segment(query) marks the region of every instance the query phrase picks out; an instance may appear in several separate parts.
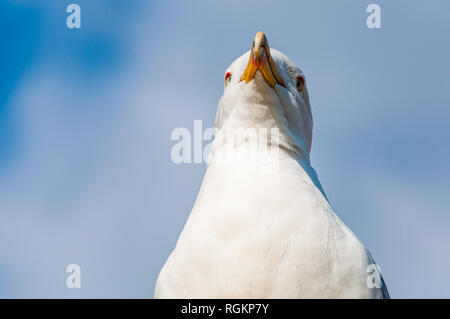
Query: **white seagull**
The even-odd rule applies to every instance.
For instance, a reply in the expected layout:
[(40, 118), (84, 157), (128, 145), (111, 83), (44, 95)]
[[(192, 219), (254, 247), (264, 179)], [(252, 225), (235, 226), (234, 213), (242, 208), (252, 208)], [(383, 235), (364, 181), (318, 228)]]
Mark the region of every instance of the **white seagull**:
[(155, 298), (390, 298), (379, 270), (369, 252), (353, 233), (338, 217), (331, 208), (310, 161), (313, 123), (305, 77), (301, 70), (281, 52), (270, 48), (263, 32), (257, 32), (251, 50), (234, 61), (226, 71), (224, 92), (219, 104), (215, 122), (217, 133), (211, 151), (205, 176), (195, 204), (175, 247), (160, 273), (155, 288)]

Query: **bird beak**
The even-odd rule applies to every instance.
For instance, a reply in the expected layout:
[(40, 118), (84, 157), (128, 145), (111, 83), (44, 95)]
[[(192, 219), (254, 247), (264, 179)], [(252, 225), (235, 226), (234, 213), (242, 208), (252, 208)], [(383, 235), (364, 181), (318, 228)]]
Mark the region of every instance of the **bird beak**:
[(263, 32), (257, 32), (252, 47), (249, 60), (247, 66), (242, 75), (240, 81), (245, 81), (245, 83), (250, 82), (253, 78), (258, 68), (262, 73), (267, 83), (273, 88), (276, 84), (280, 84), (281, 86), (285, 87), (283, 80), (280, 76), (278, 72), (275, 64), (271, 57), (270, 50), (266, 36)]

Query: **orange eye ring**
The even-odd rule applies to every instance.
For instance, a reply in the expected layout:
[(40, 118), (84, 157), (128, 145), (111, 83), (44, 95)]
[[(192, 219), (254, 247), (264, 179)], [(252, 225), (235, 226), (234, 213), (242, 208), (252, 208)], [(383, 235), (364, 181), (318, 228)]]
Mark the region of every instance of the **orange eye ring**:
[(225, 81), (228, 83), (231, 79), (231, 73), (229, 72), (228, 71), (225, 75)]

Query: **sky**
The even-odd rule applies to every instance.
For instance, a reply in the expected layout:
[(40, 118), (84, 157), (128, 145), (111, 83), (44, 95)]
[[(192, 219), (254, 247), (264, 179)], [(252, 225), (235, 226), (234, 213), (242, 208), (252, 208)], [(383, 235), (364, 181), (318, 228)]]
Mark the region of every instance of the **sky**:
[[(414, 1), (233, 1), (115, 1), (99, 0), (41, 1), (8, 0), (0, 2), (0, 190), (0, 298), (151, 298), (158, 273), (172, 250), (190, 212), (206, 169), (205, 164), (175, 164), (169, 155), (176, 142), (170, 139), (173, 129), (184, 127), (192, 131), (195, 120), (202, 120), (203, 128), (212, 127), (226, 69), (235, 59), (248, 50), (257, 31), (264, 31), (271, 46), (288, 55), (305, 72), (314, 120), (311, 160), (334, 210), (368, 248), (380, 266), (392, 298), (450, 298), (450, 59), (450, 15), (450, 3), (444, 0)], [(381, 29), (368, 29), (366, 7), (373, 2), (381, 6)], [(73, 2), (81, 7), (81, 29), (68, 29), (66, 7)], [(81, 268), (81, 288), (68, 289), (66, 266), (77, 263)]]

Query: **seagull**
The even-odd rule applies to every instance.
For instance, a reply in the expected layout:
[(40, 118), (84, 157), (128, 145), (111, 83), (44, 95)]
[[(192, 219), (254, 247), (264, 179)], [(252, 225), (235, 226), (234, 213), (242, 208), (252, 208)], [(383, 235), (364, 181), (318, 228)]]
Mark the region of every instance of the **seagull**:
[(251, 49), (233, 62), (225, 72), (224, 91), (219, 103), (215, 123), (216, 133), (208, 160), (208, 166), (198, 196), (174, 249), (159, 274), (155, 289), (155, 298), (390, 298), (383, 278), (370, 253), (349, 228), (340, 220), (331, 207), (315, 171), (310, 163), (313, 122), (305, 75), (291, 60), (278, 50), (270, 49), (265, 34), (259, 31), (255, 36)]

